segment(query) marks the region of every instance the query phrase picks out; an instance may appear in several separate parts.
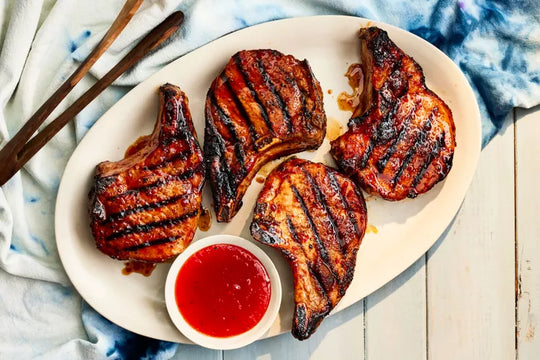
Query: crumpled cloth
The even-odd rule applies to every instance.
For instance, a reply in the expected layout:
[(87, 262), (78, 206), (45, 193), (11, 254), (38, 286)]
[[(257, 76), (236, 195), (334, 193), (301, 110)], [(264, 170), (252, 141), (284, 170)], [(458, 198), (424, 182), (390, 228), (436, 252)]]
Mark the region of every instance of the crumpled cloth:
[[(342, 14), (369, 18), (401, 27), (426, 39), (446, 53), (462, 69), (475, 91), (482, 115), (484, 145), (494, 136), (513, 107), (531, 107), (540, 103), (540, 3), (536, 0), (464, 0), (460, 1), (446, 0), (411, 1), (407, 0), (258, 0), (146, 0), (127, 28), (50, 118), (54, 118), (115, 64), (138, 40), (175, 10), (182, 10), (186, 16), (184, 26), (172, 38), (104, 92), (51, 141), (12, 179), (0, 191), (0, 358), (90, 359), (113, 358), (123, 359), (152, 358), (158, 359), (181, 358), (188, 346), (165, 342), (138, 336), (107, 321), (84, 302), (70, 283), (59, 260), (54, 236), (54, 207), (57, 189), (67, 160), (81, 138), (97, 119), (132, 87), (168, 63), (188, 52), (227, 33), (258, 23), (282, 18), (324, 14)], [(0, 5), (0, 140), (1, 147), (73, 71), (103, 36), (123, 5), (121, 0), (78, 1), (74, 0), (4, 0)]]

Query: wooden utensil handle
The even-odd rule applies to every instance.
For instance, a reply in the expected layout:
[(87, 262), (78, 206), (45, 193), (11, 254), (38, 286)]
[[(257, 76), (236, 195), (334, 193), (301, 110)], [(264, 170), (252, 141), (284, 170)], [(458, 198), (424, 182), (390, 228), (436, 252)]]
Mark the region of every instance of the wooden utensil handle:
[[(0, 173), (0, 187), (8, 180), (64, 126), (103, 91), (107, 87), (123, 73), (130, 68), (153, 49), (177, 30), (183, 21), (184, 17), (183, 13), (179, 11), (171, 15), (153, 30), (142, 40), (114, 67), (57, 118), (48, 125), (28, 142), (18, 147), (17, 151), (12, 153), (10, 157), (2, 156), (5, 148), (0, 151), (0, 163), (4, 162), (4, 167)], [(6, 146), (8, 146), (15, 140), (15, 136)]]
[(14, 158), (28, 140), (58, 105), (89, 70), (93, 65), (108, 48), (129, 22), (141, 4), (143, 0), (127, 0), (120, 12), (103, 38), (84, 61), (79, 66), (75, 71), (55, 92), (34, 114), (22, 127), (12, 139), (4, 146), (0, 152), (0, 163), (4, 164)]

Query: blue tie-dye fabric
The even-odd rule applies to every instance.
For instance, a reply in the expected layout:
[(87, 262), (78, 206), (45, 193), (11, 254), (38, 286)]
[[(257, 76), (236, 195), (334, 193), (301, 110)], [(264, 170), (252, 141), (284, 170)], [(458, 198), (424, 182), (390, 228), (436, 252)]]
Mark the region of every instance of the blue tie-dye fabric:
[[(116, 358), (120, 359), (155, 358), (181, 358), (190, 347), (141, 337), (110, 323), (85, 304), (69, 283), (58, 257), (54, 235), (54, 202), (62, 171), (76, 144), (97, 119), (129, 89), (172, 60), (226, 33), (265, 21), (289, 17), (325, 14), (355, 15), (385, 22), (413, 32), (437, 46), (459, 65), (475, 90), (482, 114), (484, 145), (495, 135), (511, 109), (516, 106), (531, 107), (540, 103), (540, 6), (537, 0), (486, 1), (482, 0), (455, 1), (353, 0), (259, 0), (222, 1), (218, 0), (146, 0), (128, 28), (67, 99), (71, 102), (121, 58), (127, 48), (174, 10), (181, 9), (186, 13), (185, 27), (169, 42), (120, 79), (77, 117), (75, 122), (56, 136), (20, 173), (0, 190), (0, 358)], [(0, 141), (5, 142), (74, 69), (100, 39), (122, 5), (120, 0), (77, 1), (73, 0), (9, 0), (0, 3)], [(63, 103), (58, 111), (66, 109)]]

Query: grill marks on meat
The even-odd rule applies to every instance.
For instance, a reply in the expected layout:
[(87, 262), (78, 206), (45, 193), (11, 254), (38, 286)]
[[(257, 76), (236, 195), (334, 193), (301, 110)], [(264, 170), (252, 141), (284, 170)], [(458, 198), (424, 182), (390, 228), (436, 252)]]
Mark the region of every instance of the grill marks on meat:
[(360, 34), (362, 53), (362, 68), (364, 72), (364, 86), (359, 105), (349, 123), (349, 130), (331, 143), (331, 153), (341, 170), (359, 183), (361, 187), (388, 200), (399, 200), (426, 192), (447, 175), (452, 165), (455, 142), (455, 127), (451, 111), (445, 103), (434, 93), (426, 87), (422, 68), (392, 42), (385, 31), (375, 27), (361, 29)]
[(103, 162), (97, 166), (93, 186), (89, 194), (91, 227), (98, 249), (115, 259), (154, 262), (162, 262), (182, 252), (191, 241), (195, 233), (201, 204), (201, 192), (205, 181), (202, 151), (197, 141), (185, 94), (177, 86), (166, 84), (160, 88), (160, 112), (153, 133), (143, 138), (128, 152), (123, 160), (116, 162)]
[(205, 110), (206, 118), (204, 151), (208, 176), (212, 187), (217, 220), (221, 222), (229, 222), (242, 205), (242, 197), (259, 169), (270, 160), (301, 151), (318, 148), (323, 141), (326, 128), (326, 119), (323, 107), (323, 97), (319, 82), (314, 77), (306, 60), (299, 61), (293, 57), (274, 50), (251, 50), (237, 52), (230, 60), (222, 72), (214, 81), (208, 91)]
[(357, 252), (365, 232), (367, 216), (365, 203), (361, 192), (354, 182), (327, 166), (296, 158), (292, 158), (284, 162), (270, 173), (257, 200), (251, 225), (251, 234), (257, 241), (279, 249), (289, 262), (294, 276), (294, 289), (295, 309), (292, 330), (293, 335), (299, 339), (306, 339), (314, 332), (322, 320), (336, 305), (345, 293), (353, 278)]

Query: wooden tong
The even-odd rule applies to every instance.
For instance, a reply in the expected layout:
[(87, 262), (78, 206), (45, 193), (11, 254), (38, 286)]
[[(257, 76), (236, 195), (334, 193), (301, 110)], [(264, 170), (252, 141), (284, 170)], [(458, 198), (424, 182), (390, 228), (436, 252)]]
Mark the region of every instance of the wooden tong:
[(50, 123), (42, 130), (32, 138), (31, 137), (51, 113), (87, 72), (117, 37), (131, 19), (141, 4), (143, 0), (127, 0), (124, 6), (104, 37), (97, 46), (80, 66), (36, 112), (17, 133), (0, 151), (0, 187), (4, 184), (16, 173), (62, 128), (101, 93), (107, 87), (122, 74), (129, 69), (158, 45), (173, 34), (182, 24), (185, 15), (180, 11), (173, 13), (146, 36), (115, 66), (57, 118)]

